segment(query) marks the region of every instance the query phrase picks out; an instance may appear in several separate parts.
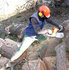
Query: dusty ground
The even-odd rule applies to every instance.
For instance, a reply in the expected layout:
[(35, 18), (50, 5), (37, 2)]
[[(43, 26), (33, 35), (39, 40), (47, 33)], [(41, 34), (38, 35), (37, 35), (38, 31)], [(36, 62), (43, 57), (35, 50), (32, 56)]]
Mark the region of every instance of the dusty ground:
[[(4, 30), (5, 27), (13, 23), (19, 23), (23, 24), (28, 25), (28, 20), (31, 15), (35, 12), (37, 11), (38, 7), (35, 9), (33, 8), (29, 10), (22, 13), (17, 14), (17, 15), (10, 18), (6, 20), (0, 22), (0, 37), (4, 38), (7, 37), (8, 37), (14, 40), (13, 37), (14, 39), (14, 37), (7, 35)], [(62, 22), (68, 19), (69, 19), (69, 8), (59, 7), (61, 8), (51, 8), (52, 13), (51, 14), (53, 19), (60, 24), (62, 24)], [(28, 49), (30, 50), (28, 51), (30, 51), (28, 55), (30, 60), (35, 59), (39, 58), (38, 57), (40, 47), (38, 43), (37, 45), (36, 45), (32, 47), (33, 46), (29, 47), (33, 50)], [(44, 28), (44, 29), (48, 28), (52, 28), (51, 25), (47, 24), (46, 24)], [(16, 67), (15, 66), (16, 70), (21, 70), (20, 67), (21, 69), (21, 64), (19, 65)], [(52, 53), (51, 56), (55, 56), (55, 53)], [(51, 48), (55, 49), (52, 47), (48, 49), (50, 49), (49, 52), (50, 50), (51, 52)], [(43, 45), (42, 43), (41, 45)], [(3, 30), (3, 31), (2, 32), (2, 30)], [(32, 53), (33, 53), (33, 54), (32, 55)], [(22, 64), (23, 64), (23, 63), (22, 62)]]

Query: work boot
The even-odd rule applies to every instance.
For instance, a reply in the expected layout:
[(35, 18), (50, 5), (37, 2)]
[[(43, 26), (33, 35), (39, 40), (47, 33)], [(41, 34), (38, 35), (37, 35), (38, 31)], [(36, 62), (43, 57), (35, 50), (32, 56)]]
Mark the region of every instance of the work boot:
[(6, 68), (10, 68), (12, 65), (9, 61), (6, 65)]

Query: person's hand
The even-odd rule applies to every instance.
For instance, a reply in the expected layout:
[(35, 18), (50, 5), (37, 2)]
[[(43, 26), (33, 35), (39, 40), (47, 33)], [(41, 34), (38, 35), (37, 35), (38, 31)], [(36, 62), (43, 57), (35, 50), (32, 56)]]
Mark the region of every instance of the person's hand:
[(59, 28), (58, 32), (64, 32), (64, 27), (60, 25), (60, 30)]

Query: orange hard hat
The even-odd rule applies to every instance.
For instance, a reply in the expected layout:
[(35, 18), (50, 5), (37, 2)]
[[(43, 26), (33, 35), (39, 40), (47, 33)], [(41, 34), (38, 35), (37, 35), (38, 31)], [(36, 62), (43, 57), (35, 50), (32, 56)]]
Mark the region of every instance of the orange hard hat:
[(50, 16), (50, 9), (46, 6), (44, 5), (39, 8), (39, 13), (42, 13), (43, 11), (43, 13), (48, 19)]

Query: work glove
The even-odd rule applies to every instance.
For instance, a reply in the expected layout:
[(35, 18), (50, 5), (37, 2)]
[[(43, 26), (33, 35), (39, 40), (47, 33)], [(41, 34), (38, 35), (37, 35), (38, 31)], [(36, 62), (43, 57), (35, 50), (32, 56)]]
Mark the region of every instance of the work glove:
[(59, 25), (59, 29), (58, 32), (64, 32), (64, 30), (65, 30), (63, 26)]

